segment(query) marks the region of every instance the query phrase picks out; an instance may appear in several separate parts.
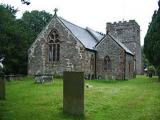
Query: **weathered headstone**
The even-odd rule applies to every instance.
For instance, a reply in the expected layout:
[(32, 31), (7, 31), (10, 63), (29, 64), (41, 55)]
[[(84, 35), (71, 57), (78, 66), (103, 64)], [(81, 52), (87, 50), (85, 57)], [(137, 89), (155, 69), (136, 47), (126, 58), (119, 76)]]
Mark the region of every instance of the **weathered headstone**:
[(5, 100), (5, 81), (1, 75), (0, 78), (0, 100)]
[(37, 75), (35, 78), (35, 83), (42, 83), (40, 84), (47, 83), (51, 83), (53, 80), (53, 76), (51, 75)]
[(0, 100), (4, 100), (5, 98), (5, 85), (4, 74), (3, 69), (4, 71), (4, 67), (2, 63), (4, 59), (4, 57), (0, 55)]
[(64, 80), (63, 81), (63, 109), (64, 113), (68, 113), (74, 115), (84, 115), (84, 73), (82, 72), (67, 72), (67, 71), (63, 73)]

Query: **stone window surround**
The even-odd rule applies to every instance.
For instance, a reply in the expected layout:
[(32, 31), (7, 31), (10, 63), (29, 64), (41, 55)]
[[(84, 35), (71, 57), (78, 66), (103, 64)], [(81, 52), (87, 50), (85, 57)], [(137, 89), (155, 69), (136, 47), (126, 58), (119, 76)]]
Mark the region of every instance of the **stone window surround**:
[(104, 58), (104, 68), (103, 66), (104, 70), (104, 71), (109, 72), (113, 71), (112, 70), (112, 62), (109, 56), (107, 54)]
[(48, 62), (50, 63), (54, 63), (59, 61), (60, 59), (60, 37), (57, 30), (55, 28), (53, 29), (52, 30), (48, 36), (48, 42), (47, 43), (48, 51), (47, 56), (48, 54)]

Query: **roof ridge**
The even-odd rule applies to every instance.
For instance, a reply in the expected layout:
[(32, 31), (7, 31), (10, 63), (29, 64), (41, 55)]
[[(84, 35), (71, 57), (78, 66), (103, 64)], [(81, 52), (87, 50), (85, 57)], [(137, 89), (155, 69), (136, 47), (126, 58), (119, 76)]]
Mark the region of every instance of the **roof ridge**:
[(83, 44), (85, 48), (92, 49), (92, 51), (94, 47), (97, 42), (95, 38), (94, 39), (93, 35), (90, 34), (86, 29), (72, 23), (66, 20), (61, 17), (58, 17), (58, 18), (68, 29), (77, 39), (78, 40)]
[[(102, 35), (106, 35), (105, 34), (99, 31), (97, 31), (89, 27), (86, 27), (86, 29), (90, 29), (99, 34)], [(101, 33), (102, 33), (103, 34), (101, 34)]]
[(61, 17), (58, 17), (61, 19), (69, 23), (82, 29), (86, 30), (86, 29), (73, 23)]
[[(77, 27), (81, 28), (81, 29), (85, 30), (91, 34), (91, 36), (96, 37), (97, 40), (97, 37), (96, 36), (93, 36), (93, 34), (92, 33), (90, 33), (90, 30), (91, 30), (97, 33), (98, 34), (103, 36), (105, 36), (105, 34), (101, 32), (95, 30), (89, 27), (87, 25), (86, 28), (83, 28), (84, 27), (79, 26), (61, 17), (58, 17), (58, 18), (63, 20)], [(90, 29), (90, 30), (87, 30)], [(88, 28), (88, 29), (87, 28)]]
[[(93, 34), (91, 30), (94, 30), (88, 27), (86, 27), (86, 31), (93, 36), (96, 40), (96, 42), (98, 42), (98, 38)], [(95, 32), (96, 32), (96, 31), (95, 30)]]

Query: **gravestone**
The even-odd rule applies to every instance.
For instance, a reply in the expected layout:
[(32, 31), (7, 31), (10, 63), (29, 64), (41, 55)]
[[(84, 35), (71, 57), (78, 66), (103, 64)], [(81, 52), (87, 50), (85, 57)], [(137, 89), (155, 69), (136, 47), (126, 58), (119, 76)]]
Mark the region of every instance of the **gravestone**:
[(0, 100), (5, 100), (5, 85), (4, 74), (3, 70), (4, 72), (4, 67), (2, 63), (4, 59), (4, 58), (5, 57), (0, 55)]
[(35, 79), (35, 83), (42, 83), (40, 84), (47, 83), (51, 83), (53, 80), (53, 75), (36, 75)]
[(0, 76), (0, 100), (5, 100), (5, 81), (3, 76)]
[(64, 113), (68, 113), (74, 115), (84, 115), (84, 73), (82, 72), (67, 72), (67, 71), (63, 73), (63, 111)]

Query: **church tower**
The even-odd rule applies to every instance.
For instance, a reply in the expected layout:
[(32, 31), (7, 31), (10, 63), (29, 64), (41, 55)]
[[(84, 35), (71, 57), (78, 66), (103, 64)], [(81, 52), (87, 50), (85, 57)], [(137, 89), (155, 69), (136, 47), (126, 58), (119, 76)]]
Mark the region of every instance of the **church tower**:
[(137, 74), (142, 74), (142, 62), (141, 53), (140, 36), (140, 27), (136, 21), (134, 20), (129, 20), (128, 22), (126, 21), (121, 22), (121, 21), (117, 23), (116, 22), (112, 23), (107, 23), (106, 29), (107, 31), (108, 32), (116, 38), (125, 45), (135, 54), (136, 64), (136, 70)]

